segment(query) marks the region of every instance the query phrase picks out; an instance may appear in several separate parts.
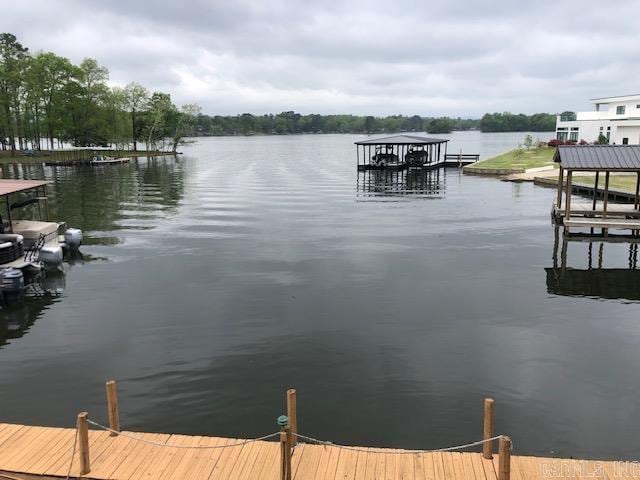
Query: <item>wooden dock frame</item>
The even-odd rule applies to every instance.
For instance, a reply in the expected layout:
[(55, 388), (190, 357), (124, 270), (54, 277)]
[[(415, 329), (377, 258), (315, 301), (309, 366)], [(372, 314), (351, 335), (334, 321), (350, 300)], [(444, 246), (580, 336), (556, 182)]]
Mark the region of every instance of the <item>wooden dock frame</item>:
[[(279, 431), (267, 437), (276, 437), (277, 441), (230, 439), (225, 438), (127, 432), (114, 429), (90, 429), (100, 424), (91, 421), (87, 412), (79, 413), (76, 429), (0, 424), (0, 476), (6, 474), (9, 478), (31, 480), (37, 477), (46, 480), (63, 477), (103, 480), (131, 480), (141, 478), (173, 480), (247, 480), (251, 479), (280, 480), (373, 480), (383, 477), (389, 480), (413, 479), (418, 480), (500, 480), (521, 479), (542, 480), (557, 472), (573, 472), (572, 479), (580, 472), (603, 472), (600, 476), (586, 475), (590, 478), (607, 479), (618, 465), (608, 462), (513, 456), (511, 437), (494, 434), (494, 400), (485, 398), (482, 428), (482, 452), (460, 452), (461, 447), (439, 450), (410, 450), (343, 446), (327, 442), (299, 442), (297, 392), (291, 388), (286, 394), (287, 415), (278, 418)], [(120, 419), (117, 400), (114, 396), (115, 382), (109, 381), (106, 390), (110, 424), (113, 428)], [(493, 443), (498, 442), (498, 456), (493, 456)], [(626, 478), (640, 479), (637, 470)]]
[[(564, 225), (567, 235), (574, 228), (600, 229), (604, 235), (611, 229), (620, 229), (629, 230), (634, 234), (640, 232), (640, 146), (616, 146), (602, 145), (604, 146), (558, 146), (553, 160), (559, 164), (557, 195), (552, 212), (552, 219), (556, 224)], [(612, 208), (609, 204), (610, 196), (610, 174), (617, 173), (636, 173), (636, 187), (631, 208), (617, 206)], [(572, 204), (572, 196), (574, 191), (573, 178), (574, 172), (593, 172), (595, 176), (595, 184), (591, 190), (592, 196), (590, 209), (583, 204), (577, 209)], [(604, 173), (604, 190), (600, 193), (599, 188), (600, 175)], [(598, 208), (599, 196), (602, 200), (602, 208)]]

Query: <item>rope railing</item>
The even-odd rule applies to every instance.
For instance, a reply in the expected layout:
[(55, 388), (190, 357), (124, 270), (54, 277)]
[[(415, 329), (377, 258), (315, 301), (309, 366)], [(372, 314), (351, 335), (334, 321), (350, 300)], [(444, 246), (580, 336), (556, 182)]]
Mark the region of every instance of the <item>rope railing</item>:
[(497, 468), (498, 480), (510, 480), (510, 456), (514, 446), (507, 435), (494, 435), (494, 403), (492, 399), (485, 399), (484, 422), (482, 440), (440, 448), (410, 450), (373, 447), (372, 448), (344, 445), (298, 433), (297, 416), (297, 398), (295, 389), (287, 390), (287, 415), (280, 416), (277, 420), (280, 430), (276, 432), (250, 439), (230, 439), (223, 443), (218, 442), (214, 445), (195, 445), (173, 444), (144, 438), (141, 433), (121, 431), (118, 407), (117, 390), (114, 380), (107, 383), (107, 399), (109, 418), (109, 427), (88, 418), (87, 412), (81, 412), (78, 416), (66, 479), (71, 478), (75, 457), (78, 455), (80, 476), (90, 473), (89, 438), (89, 425), (107, 432), (112, 436), (120, 436), (139, 443), (162, 448), (188, 450), (216, 450), (239, 447), (257, 442), (272, 440), (277, 437), (280, 445), (280, 480), (292, 480), (292, 459), (297, 443), (313, 444), (361, 453), (376, 453), (388, 455), (411, 455), (465, 450), (473, 447), (482, 446), (482, 458), (492, 460), (495, 446), (492, 442), (499, 441), (498, 451), (499, 455)]
[[(454, 451), (461, 450), (481, 445), (485, 443), (502, 439), (503, 438), (509, 438), (504, 435), (499, 435), (489, 438), (465, 444), (441, 448), (421, 450), (401, 450), (386, 448), (367, 448), (350, 446), (338, 444), (329, 441), (325, 441), (303, 435), (298, 433), (293, 435), (299, 439), (305, 440), (312, 443), (325, 446), (329, 446), (341, 449), (365, 453), (403, 454), (413, 454), (430, 453)], [(509, 449), (513, 449), (512, 443)]]
[(133, 433), (117, 431), (92, 420), (87, 420), (89, 424), (109, 432), (116, 436), (122, 436), (141, 443), (160, 447), (180, 449), (189, 449), (210, 450), (228, 448), (240, 446), (260, 441), (265, 441), (269, 439), (274, 438), (280, 434), (280, 432), (275, 432), (261, 437), (238, 441), (234, 443), (219, 445), (175, 445), (158, 442), (138, 437)]

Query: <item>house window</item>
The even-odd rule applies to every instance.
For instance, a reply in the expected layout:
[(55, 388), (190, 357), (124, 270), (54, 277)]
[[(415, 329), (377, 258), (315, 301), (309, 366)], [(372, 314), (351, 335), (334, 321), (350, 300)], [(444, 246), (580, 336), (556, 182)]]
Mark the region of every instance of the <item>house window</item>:
[(600, 128), (600, 131), (603, 131), (604, 127), (602, 125)]
[(625, 114), (625, 106), (617, 106), (616, 109), (616, 114), (621, 115)]
[(607, 141), (608, 143), (610, 140), (611, 133), (609, 130), (606, 135)]
[(557, 139), (561, 141), (566, 141), (568, 133), (565, 131), (558, 131), (557, 134)]
[(637, 107), (635, 108), (640, 109), (640, 104), (639, 104), (635, 106)]
[(610, 131), (611, 129), (611, 128), (609, 125), (607, 128), (607, 131)]
[(573, 141), (578, 141), (578, 138), (579, 132), (575, 131), (572, 131), (570, 134), (570, 140)]
[(622, 144), (624, 145), (628, 145), (628, 139), (629, 141), (628, 137), (624, 137), (622, 140)]

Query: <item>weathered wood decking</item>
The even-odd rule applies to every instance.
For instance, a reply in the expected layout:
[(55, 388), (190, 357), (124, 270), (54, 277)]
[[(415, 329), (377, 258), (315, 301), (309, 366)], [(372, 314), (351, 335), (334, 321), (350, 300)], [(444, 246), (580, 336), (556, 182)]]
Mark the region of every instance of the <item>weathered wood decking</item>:
[[(82, 478), (107, 480), (124, 479), (228, 480), (253, 479), (280, 480), (280, 451), (278, 442), (257, 442), (229, 448), (210, 450), (181, 449), (144, 444), (123, 436), (110, 436), (108, 432), (92, 430), (89, 435), (91, 463), (91, 471)], [(473, 480), (497, 480), (498, 456), (486, 461), (480, 453), (421, 453), (397, 454), (397, 450), (368, 450), (359, 453), (335, 447), (300, 444), (294, 451), (292, 464), (293, 478), (300, 480), (397, 480), (401, 479), (432, 480), (448, 479)], [(16, 478), (31, 478), (26, 475), (42, 475), (48, 477), (66, 477), (76, 430), (72, 429), (0, 424), (0, 472), (9, 472)], [(591, 479), (640, 478), (640, 468), (634, 469), (634, 464), (511, 456), (511, 478), (518, 480), (553, 478)], [(224, 438), (163, 434), (135, 433), (141, 438), (169, 445), (207, 446), (234, 443), (239, 440)], [(72, 477), (78, 477), (79, 464), (76, 457), (72, 471)]]

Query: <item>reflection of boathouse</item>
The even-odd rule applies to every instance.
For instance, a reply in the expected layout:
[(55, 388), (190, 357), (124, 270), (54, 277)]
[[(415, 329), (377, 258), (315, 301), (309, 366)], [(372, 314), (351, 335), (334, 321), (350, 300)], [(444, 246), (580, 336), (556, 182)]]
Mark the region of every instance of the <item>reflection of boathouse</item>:
[[(550, 294), (569, 296), (583, 296), (612, 299), (640, 300), (640, 269), (638, 269), (638, 243), (640, 239), (620, 236), (586, 235), (565, 236), (559, 241), (558, 227), (555, 227), (556, 233), (553, 255), (553, 267), (545, 268), (547, 289)], [(605, 246), (624, 250), (627, 267), (605, 268)], [(570, 243), (574, 243), (574, 251), (584, 250), (584, 257), (579, 260), (583, 268), (569, 268), (567, 258)]]
[(385, 170), (372, 170), (362, 171), (358, 173), (357, 184), (357, 191), (359, 194), (372, 196), (404, 196), (409, 195), (435, 197), (440, 197), (444, 196), (446, 174), (444, 169), (392, 170), (383, 169)]

